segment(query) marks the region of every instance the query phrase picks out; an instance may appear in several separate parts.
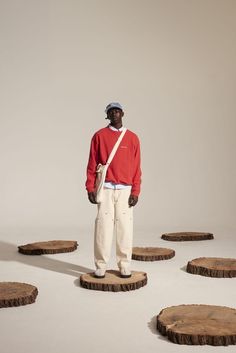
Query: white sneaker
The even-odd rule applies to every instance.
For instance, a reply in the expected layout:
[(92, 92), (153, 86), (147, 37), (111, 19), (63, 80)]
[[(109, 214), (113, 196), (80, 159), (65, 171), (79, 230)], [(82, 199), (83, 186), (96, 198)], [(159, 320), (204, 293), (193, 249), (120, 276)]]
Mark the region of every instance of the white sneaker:
[(106, 270), (104, 269), (97, 269), (94, 273), (94, 277), (99, 278), (104, 278), (105, 276)]
[(130, 278), (131, 276), (132, 275), (130, 270), (126, 268), (121, 268), (120, 271), (120, 277), (123, 278)]

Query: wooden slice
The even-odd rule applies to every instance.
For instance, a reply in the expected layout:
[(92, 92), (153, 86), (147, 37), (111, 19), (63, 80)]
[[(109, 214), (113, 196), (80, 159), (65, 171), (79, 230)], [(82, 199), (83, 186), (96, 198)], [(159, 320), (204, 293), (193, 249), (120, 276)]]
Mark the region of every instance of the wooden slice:
[(169, 259), (175, 256), (175, 251), (171, 249), (166, 248), (150, 247), (133, 247), (132, 254), (132, 259), (136, 260), (145, 261), (156, 261)]
[(119, 271), (112, 270), (108, 270), (106, 273), (105, 278), (97, 279), (99, 278), (94, 277), (94, 272), (81, 275), (80, 282), (81, 286), (87, 289), (97, 290), (104, 291), (111, 291), (115, 292), (122, 291), (129, 291), (139, 289), (147, 284), (147, 274), (144, 272), (132, 271), (132, 276), (129, 278), (121, 278)]
[(0, 308), (7, 307), (19, 306), (34, 303), (38, 294), (38, 291), (36, 287), (32, 285), (24, 283), (16, 282), (0, 282)]
[(187, 305), (173, 306), (162, 310), (157, 317), (157, 328), (163, 335), (167, 335), (168, 339), (174, 343), (190, 345), (204, 345), (223, 346), (236, 344), (236, 309), (221, 306), (205, 305)]
[(176, 233), (166, 233), (161, 236), (162, 239), (170, 241), (192, 241), (207, 240), (214, 239), (214, 237), (212, 233), (196, 232), (178, 232)]
[(20, 253), (27, 255), (35, 255), (48, 254), (52, 254), (70, 252), (76, 250), (78, 245), (76, 241), (57, 240), (53, 240), (53, 241), (40, 242), (32, 243), (25, 245), (19, 246), (18, 249)]
[(202, 258), (197, 258), (192, 260), (188, 262), (187, 267), (187, 272), (194, 274), (198, 274), (204, 276), (212, 277), (227, 278), (236, 277), (236, 259), (230, 258), (205, 257), (200, 257)]

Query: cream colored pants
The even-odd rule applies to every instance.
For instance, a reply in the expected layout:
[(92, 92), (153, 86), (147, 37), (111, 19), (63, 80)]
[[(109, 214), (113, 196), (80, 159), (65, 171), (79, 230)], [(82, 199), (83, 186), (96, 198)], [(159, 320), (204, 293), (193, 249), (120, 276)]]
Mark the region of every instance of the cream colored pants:
[(114, 231), (116, 235), (116, 258), (119, 269), (124, 268), (129, 268), (131, 260), (132, 252), (133, 230), (133, 207), (129, 207), (128, 202), (130, 194), (131, 188), (129, 188), (118, 190), (108, 189), (104, 188), (103, 201), (98, 206), (98, 213), (95, 222), (94, 250), (95, 262), (96, 268), (106, 269), (110, 256), (113, 235)]

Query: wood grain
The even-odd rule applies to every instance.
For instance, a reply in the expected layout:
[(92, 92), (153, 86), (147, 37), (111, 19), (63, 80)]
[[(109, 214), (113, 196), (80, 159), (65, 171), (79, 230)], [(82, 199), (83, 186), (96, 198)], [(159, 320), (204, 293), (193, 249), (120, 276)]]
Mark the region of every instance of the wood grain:
[(67, 252), (71, 252), (77, 249), (78, 243), (77, 245), (77, 241), (59, 240), (51, 240), (53, 241), (37, 242), (24, 245), (18, 246), (18, 251), (23, 254), (26, 255), (33, 255), (52, 254), (63, 253)]
[(175, 256), (175, 252), (173, 249), (154, 247), (133, 247), (132, 254), (132, 259), (142, 261), (157, 261), (169, 259)]
[(115, 270), (107, 270), (106, 273), (105, 278), (101, 278), (101, 279), (94, 277), (94, 272), (81, 275), (80, 282), (81, 286), (87, 289), (116, 292), (121, 291), (129, 291), (139, 289), (147, 284), (147, 274), (144, 272), (132, 271), (132, 276), (129, 278), (120, 278), (120, 272)]
[(228, 258), (208, 257), (201, 257), (192, 260), (188, 262), (187, 267), (187, 272), (194, 274), (198, 274), (203, 276), (223, 278), (229, 278), (236, 277), (236, 259), (232, 258)]
[(168, 233), (162, 234), (161, 238), (165, 240), (172, 241), (192, 241), (209, 240), (214, 239), (214, 237), (212, 233), (198, 232), (179, 232), (175, 233)]
[(236, 345), (236, 309), (221, 306), (205, 305), (194, 305), (184, 305), (174, 306), (163, 309), (157, 317), (157, 328), (163, 335), (167, 335), (168, 339), (173, 342), (178, 344), (195, 345), (208, 345), (219, 346)]
[(26, 283), (16, 282), (0, 282), (0, 308), (7, 307), (19, 306), (34, 303), (38, 294), (38, 290), (36, 287)]

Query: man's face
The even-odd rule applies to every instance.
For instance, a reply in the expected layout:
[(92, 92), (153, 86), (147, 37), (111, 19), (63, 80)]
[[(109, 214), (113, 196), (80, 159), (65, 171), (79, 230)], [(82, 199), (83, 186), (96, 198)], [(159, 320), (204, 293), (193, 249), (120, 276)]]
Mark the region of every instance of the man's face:
[(124, 114), (123, 111), (118, 108), (111, 108), (107, 113), (107, 118), (112, 122), (110, 123), (115, 124), (120, 123)]

